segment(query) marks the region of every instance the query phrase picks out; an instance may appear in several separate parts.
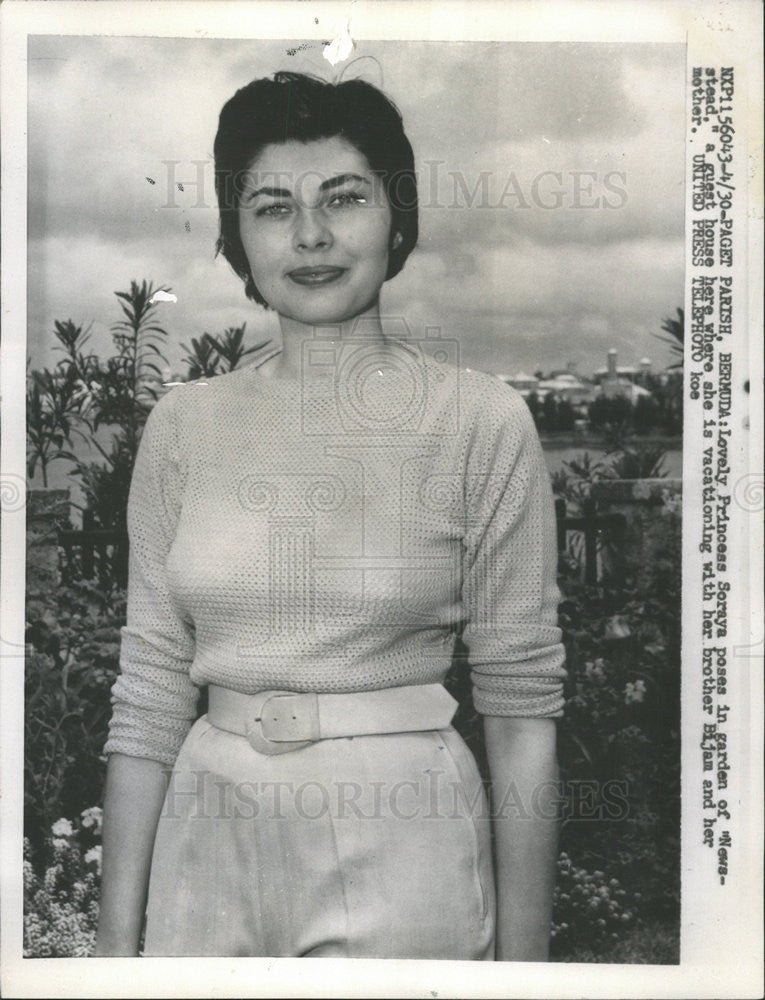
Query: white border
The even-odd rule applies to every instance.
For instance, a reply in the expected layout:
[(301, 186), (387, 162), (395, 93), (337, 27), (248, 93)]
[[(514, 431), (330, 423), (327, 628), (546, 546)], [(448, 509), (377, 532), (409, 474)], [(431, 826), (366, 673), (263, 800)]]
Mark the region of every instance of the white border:
[[(2, 751), (0, 777), (4, 779), (2, 838), (2, 992), (19, 997), (283, 996), (350, 997), (432, 996), (475, 997), (752, 997), (761, 995), (761, 818), (762, 688), (758, 661), (754, 659), (748, 695), (752, 713), (748, 760), (752, 796), (742, 814), (750, 835), (736, 862), (748, 865), (749, 891), (740, 893), (736, 906), (708, 921), (703, 893), (694, 893), (694, 845), (687, 839), (683, 876), (683, 949), (681, 966), (523, 965), (355, 960), (99, 959), (21, 960), (21, 800), (6, 791), (22, 767), (22, 740), (18, 737), (24, 689), (19, 652), (23, 649), (24, 510), (3, 510), (0, 641)], [(750, 95), (749, 149), (753, 178), (748, 208), (751, 219), (762, 218), (761, 41), (761, 5), (755, 0), (570, 0), (566, 2), (405, 2), (379, 0), (345, 3), (209, 2), (5, 2), (2, 6), (2, 75), (0, 79), (3, 172), (2, 235), (3, 354), (0, 386), (6, 417), (2, 426), (3, 489), (24, 477), (24, 421), (11, 422), (7, 415), (23, 413), (26, 312), (26, 39), (28, 34), (91, 34), (325, 39), (328, 23), (340, 26), (347, 15), (354, 38), (552, 41), (689, 41), (693, 59), (712, 65), (735, 64), (740, 78), (747, 75)], [(762, 411), (762, 390), (756, 375), (762, 371), (760, 276), (763, 262), (759, 230), (749, 230), (749, 302), (752, 429)], [(744, 632), (761, 627), (762, 577), (756, 553), (762, 552), (762, 527), (755, 513), (749, 532), (751, 608), (740, 608)], [(691, 831), (697, 805), (692, 777), (698, 764), (694, 747), (684, 742), (684, 831)], [(759, 470), (763, 444), (755, 431), (749, 468)]]

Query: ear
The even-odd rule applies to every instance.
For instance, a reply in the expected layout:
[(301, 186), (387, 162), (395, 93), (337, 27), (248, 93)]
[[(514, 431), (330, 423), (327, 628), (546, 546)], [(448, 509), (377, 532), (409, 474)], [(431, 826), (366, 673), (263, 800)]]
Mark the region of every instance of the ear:
[(393, 235), (391, 242), (391, 250), (397, 250), (403, 241), (403, 238), (400, 232), (396, 231)]

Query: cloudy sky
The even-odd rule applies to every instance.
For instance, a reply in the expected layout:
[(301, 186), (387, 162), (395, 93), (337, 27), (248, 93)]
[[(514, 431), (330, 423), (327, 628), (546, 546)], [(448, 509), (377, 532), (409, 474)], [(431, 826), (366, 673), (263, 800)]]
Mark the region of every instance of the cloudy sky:
[[(601, 365), (610, 346), (626, 364), (648, 355), (659, 368), (671, 359), (654, 334), (683, 301), (684, 48), (672, 44), (358, 42), (351, 59), (369, 55), (346, 71), (382, 86), (400, 108), (415, 152), (420, 180), (420, 243), (401, 274), (383, 288), (384, 313), (405, 318), (415, 337), (431, 326), (459, 342), (463, 364), (496, 372), (557, 368), (574, 361), (585, 375)], [(220, 106), (240, 85), (279, 69), (301, 70), (331, 78), (333, 71), (317, 42), (40, 36), (29, 40), (29, 352), (36, 367), (54, 361), (52, 330), (55, 318), (91, 324), (96, 349), (108, 348), (110, 324), (120, 316), (114, 293), (143, 278), (171, 288), (179, 302), (161, 306), (161, 321), (171, 334), (167, 355), (176, 368), (189, 339), (245, 322), (251, 338), (277, 335), (274, 317), (245, 299), (241, 284), (222, 259), (214, 259), (217, 218), (214, 201), (212, 149)]]

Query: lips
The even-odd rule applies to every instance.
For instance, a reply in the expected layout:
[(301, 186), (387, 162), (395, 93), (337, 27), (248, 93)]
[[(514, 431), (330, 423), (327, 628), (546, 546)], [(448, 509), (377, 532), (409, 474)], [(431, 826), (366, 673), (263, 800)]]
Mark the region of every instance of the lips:
[(299, 268), (288, 272), (288, 277), (293, 281), (301, 285), (310, 287), (321, 286), (334, 282), (340, 278), (345, 274), (347, 269), (328, 265), (319, 265), (312, 267), (308, 266)]

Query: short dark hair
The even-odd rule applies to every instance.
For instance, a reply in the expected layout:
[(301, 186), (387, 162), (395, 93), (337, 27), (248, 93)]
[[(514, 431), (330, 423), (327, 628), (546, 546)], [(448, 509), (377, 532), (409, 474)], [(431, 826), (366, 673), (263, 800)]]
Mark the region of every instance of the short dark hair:
[(294, 140), (306, 142), (339, 136), (351, 143), (365, 156), (372, 171), (381, 178), (392, 212), (392, 231), (400, 233), (401, 241), (395, 249), (390, 249), (386, 281), (400, 271), (418, 239), (418, 202), (413, 150), (404, 132), (401, 115), (395, 105), (378, 89), (365, 81), (353, 79), (334, 84), (304, 74), (282, 71), (269, 78), (256, 79), (236, 92), (222, 108), (214, 146), (216, 190), (219, 208), (219, 235), (216, 246), (244, 282), (246, 295), (260, 304), (267, 305), (254, 283), (240, 236), (238, 212), (244, 173), (265, 146)]

